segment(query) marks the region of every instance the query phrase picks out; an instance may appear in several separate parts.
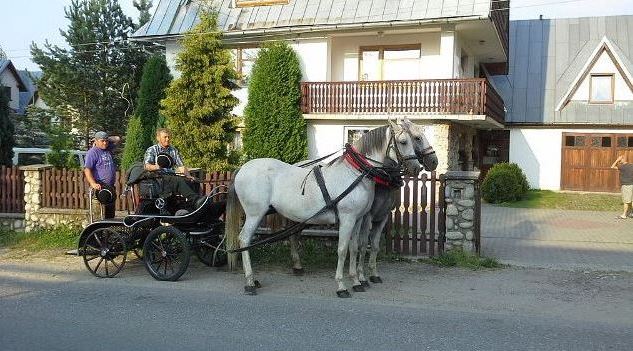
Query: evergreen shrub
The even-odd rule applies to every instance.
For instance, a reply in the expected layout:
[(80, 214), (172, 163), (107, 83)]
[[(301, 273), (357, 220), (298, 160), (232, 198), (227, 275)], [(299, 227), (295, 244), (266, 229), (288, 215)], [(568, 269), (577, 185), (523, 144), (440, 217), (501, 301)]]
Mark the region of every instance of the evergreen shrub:
[(482, 194), (484, 200), (490, 203), (497, 203), (517, 201), (520, 200), (527, 194), (529, 187), (526, 176), (518, 165), (514, 163), (497, 163), (488, 172), (481, 186)]

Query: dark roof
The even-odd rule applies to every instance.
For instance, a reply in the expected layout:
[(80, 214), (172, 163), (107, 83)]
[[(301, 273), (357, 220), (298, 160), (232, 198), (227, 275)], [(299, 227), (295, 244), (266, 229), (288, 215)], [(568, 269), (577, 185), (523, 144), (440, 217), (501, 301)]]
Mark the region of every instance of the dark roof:
[[(232, 0), (212, 0), (219, 12), (219, 27), (227, 34), (234, 32), (252, 31), (277, 28), (334, 26), (362, 24), (366, 25), (453, 18), (481, 18), (489, 16), (491, 1), (473, 0), (290, 0), (286, 5), (259, 6), (235, 8), (231, 6)], [(143, 26), (135, 33), (133, 37), (157, 37), (181, 34), (191, 29), (198, 21), (199, 6), (197, 1), (185, 0), (160, 0), (150, 21)]]
[(563, 124), (567, 123), (588, 124), (618, 124), (633, 125), (633, 102), (620, 102), (610, 105), (595, 105), (573, 101), (566, 104), (559, 111), (555, 109), (574, 85), (576, 79), (581, 74), (600, 46), (607, 42), (607, 48), (616, 55), (622, 68), (633, 75), (633, 16), (621, 16), (596, 17), (542, 20), (510, 21), (510, 54), (508, 76), (492, 76), (493, 82), (504, 100), (507, 111), (506, 121), (510, 123)]

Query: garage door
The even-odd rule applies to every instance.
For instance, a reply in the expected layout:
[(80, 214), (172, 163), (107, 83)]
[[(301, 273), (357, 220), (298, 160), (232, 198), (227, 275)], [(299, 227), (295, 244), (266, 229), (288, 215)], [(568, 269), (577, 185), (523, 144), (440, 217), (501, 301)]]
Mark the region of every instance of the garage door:
[(562, 160), (561, 189), (566, 190), (612, 192), (619, 192), (619, 171), (609, 168), (619, 154), (627, 154), (629, 161), (633, 161), (633, 134), (595, 134), (563, 133)]

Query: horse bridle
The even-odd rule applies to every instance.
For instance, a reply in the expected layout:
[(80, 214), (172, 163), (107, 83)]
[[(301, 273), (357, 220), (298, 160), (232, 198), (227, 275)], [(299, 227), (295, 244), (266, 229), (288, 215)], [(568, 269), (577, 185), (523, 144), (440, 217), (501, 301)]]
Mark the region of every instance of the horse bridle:
[[(389, 126), (391, 136), (389, 144), (387, 150), (387, 155), (390, 148), (393, 148), (396, 154), (397, 160), (399, 164), (404, 165), (406, 161), (416, 159), (424, 168), (423, 158), (427, 156), (435, 153), (434, 149), (430, 145), (422, 150), (417, 150), (414, 146), (414, 151), (415, 155), (411, 155), (403, 156), (398, 148), (396, 144), (396, 139), (394, 130), (392, 125)], [(414, 137), (408, 129), (401, 126), (402, 130), (400, 134), (406, 132), (409, 136), (411, 140), (414, 140)]]

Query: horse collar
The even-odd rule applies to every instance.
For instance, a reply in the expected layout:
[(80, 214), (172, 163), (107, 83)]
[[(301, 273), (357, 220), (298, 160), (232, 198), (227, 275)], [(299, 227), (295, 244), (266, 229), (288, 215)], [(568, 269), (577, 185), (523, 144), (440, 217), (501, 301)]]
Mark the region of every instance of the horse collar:
[(369, 171), (377, 168), (367, 160), (366, 156), (360, 153), (350, 144), (346, 144), (346, 149), (343, 156), (346, 161), (355, 169), (363, 173), (367, 172), (368, 176), (372, 178), (373, 181), (380, 185), (389, 187), (393, 184), (388, 177), (383, 177), (375, 173), (377, 172), (371, 172)]

